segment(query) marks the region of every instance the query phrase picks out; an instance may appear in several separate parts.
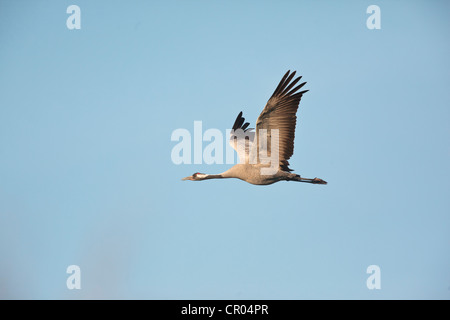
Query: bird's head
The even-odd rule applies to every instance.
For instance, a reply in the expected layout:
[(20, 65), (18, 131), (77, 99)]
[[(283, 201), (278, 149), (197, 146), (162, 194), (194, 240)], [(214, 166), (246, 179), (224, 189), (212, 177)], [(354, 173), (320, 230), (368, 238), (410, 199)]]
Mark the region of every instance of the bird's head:
[(205, 175), (207, 174), (197, 172), (190, 176), (184, 178), (181, 180), (186, 180), (199, 181), (203, 180), (209, 175)]

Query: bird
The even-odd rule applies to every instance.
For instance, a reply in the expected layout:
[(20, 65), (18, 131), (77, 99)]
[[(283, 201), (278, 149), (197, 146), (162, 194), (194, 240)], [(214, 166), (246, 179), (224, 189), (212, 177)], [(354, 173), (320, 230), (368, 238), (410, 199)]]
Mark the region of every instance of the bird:
[[(302, 97), (308, 90), (298, 91), (307, 83), (304, 82), (294, 87), (300, 80), (302, 76), (293, 79), (297, 72), (288, 70), (284, 75), (256, 121), (256, 131), (252, 128), (248, 128), (250, 123), (245, 121), (242, 110), (238, 115), (232, 128), (229, 142), (238, 154), (240, 162), (221, 174), (208, 174), (197, 172), (181, 180), (201, 181), (212, 179), (237, 178), (254, 185), (269, 185), (281, 181), (293, 181), (325, 185), (326, 181), (319, 178), (304, 178), (297, 174), (293, 173), (288, 160), (293, 156), (295, 132), (297, 118), (296, 114)], [(273, 154), (278, 156), (277, 162), (273, 167), (268, 161)], [(274, 148), (279, 151), (276, 155)]]

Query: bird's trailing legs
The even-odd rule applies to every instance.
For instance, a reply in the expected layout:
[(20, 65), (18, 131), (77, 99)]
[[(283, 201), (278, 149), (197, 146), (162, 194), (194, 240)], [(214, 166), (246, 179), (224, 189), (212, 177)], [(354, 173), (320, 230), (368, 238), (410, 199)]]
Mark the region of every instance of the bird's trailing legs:
[(317, 177), (312, 179), (308, 178), (304, 178), (299, 175), (295, 175), (291, 180), (296, 181), (308, 183), (317, 184), (327, 184), (327, 182)]

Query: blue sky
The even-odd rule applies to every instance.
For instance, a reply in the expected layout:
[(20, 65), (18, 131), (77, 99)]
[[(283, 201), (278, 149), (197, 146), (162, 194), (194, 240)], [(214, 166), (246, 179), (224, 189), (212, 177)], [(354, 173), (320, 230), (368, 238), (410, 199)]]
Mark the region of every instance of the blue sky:
[[(450, 175), (450, 119), (449, 4), (445, 1), (226, 1), (1, 1), (0, 6), (0, 298), (55, 299), (105, 298), (112, 299), (450, 299), (450, 201), (448, 196)], [(304, 177), (320, 177), (330, 182), (326, 186), (282, 182), (269, 186), (254, 186), (235, 179), (197, 182), (179, 180), (194, 172), (221, 173), (230, 165), (173, 165), (170, 156), (175, 143), (169, 139), (176, 128), (193, 129), (194, 121), (201, 120), (204, 128), (228, 129), (241, 110), (252, 126), (282, 76), (289, 69), (302, 74), (309, 90), (300, 103), (292, 168)], [(66, 289), (66, 267), (73, 264), (81, 266), (81, 290)], [(66, 8), (73, 3), (81, 8), (81, 30), (68, 30)], [(381, 8), (381, 30), (368, 30), (366, 8), (373, 3)], [(381, 290), (368, 290), (366, 267), (374, 264), (381, 268)]]

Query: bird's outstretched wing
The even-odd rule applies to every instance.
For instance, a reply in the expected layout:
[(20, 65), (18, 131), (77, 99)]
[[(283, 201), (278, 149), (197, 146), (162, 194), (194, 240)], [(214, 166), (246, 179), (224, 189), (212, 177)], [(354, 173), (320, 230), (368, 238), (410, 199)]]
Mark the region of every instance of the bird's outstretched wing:
[[(267, 129), (267, 153), (269, 157), (273, 148), (278, 148), (279, 158), (279, 164), (280, 170), (287, 171), (293, 171), (289, 166), (288, 160), (293, 155), (296, 120), (296, 113), (302, 96), (307, 90), (296, 92), (306, 84), (306, 81), (294, 87), (301, 78), (301, 76), (292, 81), (296, 72), (292, 72), (288, 71), (283, 77), (258, 118), (256, 124), (256, 133), (257, 139), (260, 139), (260, 130)], [(271, 144), (272, 129), (278, 129), (279, 138), (278, 141), (278, 146)], [(260, 143), (258, 143), (258, 156), (260, 153)]]
[(230, 138), (229, 143), (238, 154), (240, 163), (249, 163), (249, 150), (251, 150), (255, 135), (253, 128), (248, 128), (249, 124), (248, 122), (245, 122), (245, 118), (242, 115), (242, 110), (238, 115), (233, 126), (230, 134)]

